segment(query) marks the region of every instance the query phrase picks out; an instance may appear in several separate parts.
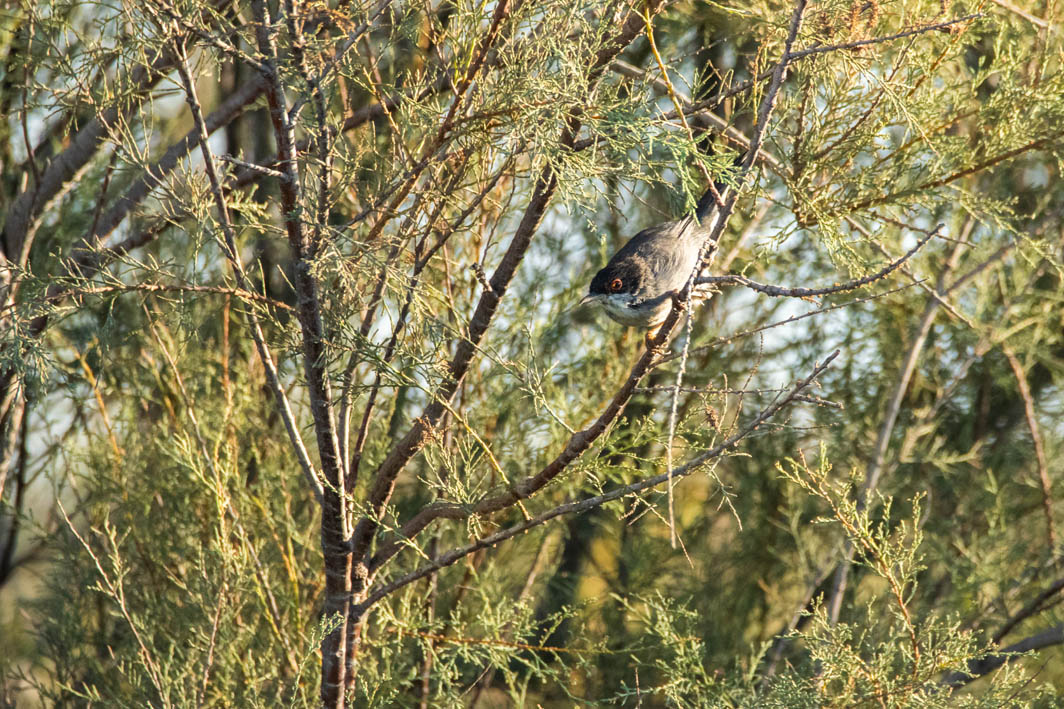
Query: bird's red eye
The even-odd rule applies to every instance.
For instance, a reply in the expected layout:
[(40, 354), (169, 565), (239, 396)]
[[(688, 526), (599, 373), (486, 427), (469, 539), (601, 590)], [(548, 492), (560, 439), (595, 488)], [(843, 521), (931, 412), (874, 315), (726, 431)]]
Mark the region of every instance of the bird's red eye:
[(609, 288), (611, 292), (616, 292), (620, 291), (623, 285), (621, 278), (616, 278), (611, 281)]

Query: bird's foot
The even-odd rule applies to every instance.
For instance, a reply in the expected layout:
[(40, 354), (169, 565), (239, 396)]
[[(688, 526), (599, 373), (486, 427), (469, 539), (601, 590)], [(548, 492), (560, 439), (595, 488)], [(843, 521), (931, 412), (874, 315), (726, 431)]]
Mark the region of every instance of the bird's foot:
[(666, 341), (659, 342), (658, 337), (661, 331), (662, 323), (655, 324), (647, 332), (645, 336), (645, 343), (647, 350), (652, 352), (656, 356), (662, 356), (667, 350)]

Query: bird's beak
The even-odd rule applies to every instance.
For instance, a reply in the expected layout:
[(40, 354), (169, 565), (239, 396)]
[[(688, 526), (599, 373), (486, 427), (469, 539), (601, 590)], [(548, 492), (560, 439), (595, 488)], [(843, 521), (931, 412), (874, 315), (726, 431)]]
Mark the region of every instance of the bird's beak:
[(596, 302), (598, 301), (598, 296), (589, 294), (582, 298), (579, 304), (581, 306)]

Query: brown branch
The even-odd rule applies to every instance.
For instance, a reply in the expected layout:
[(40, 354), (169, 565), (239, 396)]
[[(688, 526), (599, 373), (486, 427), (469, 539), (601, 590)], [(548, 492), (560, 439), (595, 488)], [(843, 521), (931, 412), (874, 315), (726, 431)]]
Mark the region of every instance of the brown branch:
[(1023, 366), (1010, 347), (1003, 345), (1002, 350), (1013, 372), (1021, 398), (1024, 404), (1025, 417), (1030, 431), (1037, 464), (1039, 479), (1042, 491), (1042, 501), (1047, 527), (1047, 546), (1051, 553), (1056, 557), (1056, 536), (1052, 508), (1052, 486), (1049, 477), (1048, 466), (1041, 435), (1037, 421), (1034, 402)]
[(698, 455), (688, 462), (676, 468), (583, 500), (568, 502), (516, 525), (479, 539), (468, 545), (443, 554), (422, 567), (380, 587), (359, 604), (357, 612), (362, 613), (376, 602), (395, 591), (459, 560), (482, 549), (489, 548), (563, 515), (576, 514), (598, 507), (606, 503), (656, 487), (671, 480), (689, 475), (734, 448), (744, 439), (791, 402), (821, 374), (840, 353), (836, 350), (817, 366), (809, 376), (795, 384), (787, 394), (779, 397), (762, 411), (738, 433), (719, 445)]
[(5, 448), (3, 461), (9, 462), (17, 455), (18, 461), (14, 477), (14, 500), (7, 500), (4, 493), (7, 483), (7, 467), (0, 471), (0, 499), (9, 509), (10, 520), (5, 531), (5, 537), (0, 555), (0, 587), (7, 581), (17, 565), (14, 560), (14, 553), (18, 544), (19, 534), (23, 519), (27, 478), (28, 454), (27, 447), (29, 436), (28, 419), (31, 406), (29, 402), (20, 397), (20, 405), (13, 410), (8, 422), (9, 429), (4, 437)]
[[(0, 410), (0, 500), (4, 500), (4, 494), (7, 484), (8, 476), (20, 446), (24, 445), (27, 433), (25, 429), (26, 422), (25, 411), (28, 404), (24, 389), (14, 375), (14, 368), (6, 371), (3, 391), (5, 395)], [(18, 465), (23, 466), (21, 458)]]
[(936, 229), (925, 235), (909, 251), (874, 274), (834, 286), (815, 289), (805, 288), (789, 288), (778, 286), (761, 284), (739, 275), (700, 277), (695, 281), (696, 285), (719, 284), (731, 284), (740, 285), (773, 297), (814, 297), (852, 291), (882, 279), (889, 275), (918, 252), (928, 241), (936, 235), (943, 225), (939, 225)]
[(972, 21), (982, 17), (983, 13), (974, 13), (959, 18), (931, 24), (923, 25), (906, 30), (887, 36), (867, 39), (833, 45), (813, 47), (793, 53), (792, 58), (799, 59), (825, 53), (859, 48), (879, 44), (934, 31), (948, 29), (955, 25)]
[(1019, 659), (1026, 653), (1052, 646), (1064, 644), (1064, 623), (1060, 623), (1046, 630), (1026, 638), (1006, 647), (998, 653), (991, 654), (979, 659), (969, 661), (965, 671), (958, 671), (950, 673), (942, 679), (942, 683), (951, 688), (958, 688), (964, 686), (1012, 661)]
[[(408, 431), (378, 467), (374, 477), (375, 483), (369, 497), (373, 517), (363, 517), (356, 528), (352, 544), (357, 558), (363, 558), (379, 524), (378, 520), (394, 486), (396, 477), (409, 460), (425, 445), (448, 408), (448, 403), (455, 394), (471, 363), (477, 347), (488, 327), (501, 299), (528, 247), (556, 187), (556, 175), (548, 166), (540, 176), (524, 216), (508, 249), (481, 297), (469, 323), (467, 337), (458, 342), (455, 355), (448, 367), (448, 376), (433, 395), (434, 401), (430, 403)], [(571, 133), (563, 137), (563, 145), (567, 138), (571, 141)]]
[(1046, 601), (1064, 589), (1064, 576), (1045, 589), (1018, 612), (1006, 621), (1002, 628), (995, 633), (993, 641), (996, 645), (1014, 628), (1023, 621), (1044, 609)]
[[(352, 586), (350, 578), (351, 560), (346, 547), (348, 524), (347, 502), (330, 379), (328, 374), (319, 286), (311, 266), (320, 244), (307, 238), (300, 217), (300, 186), (294, 126), (286, 110), (287, 100), (277, 67), (278, 55), (272, 39), (269, 11), (264, 0), (252, 0), (252, 11), (256, 26), (256, 40), (266, 68), (266, 97), (278, 151), (279, 169), (285, 177), (279, 181), (282, 214), (294, 263), (293, 285), (297, 298), (297, 312), (301, 330), (303, 367), (323, 480), (321, 542), (325, 572), (324, 614), (328, 618), (339, 618), (339, 622), (321, 641), (322, 665), (321, 696), (323, 704), (330, 709), (340, 709), (352, 677), (346, 648), (351, 626), (348, 611)], [(301, 41), (297, 36), (289, 38), (294, 42)]]

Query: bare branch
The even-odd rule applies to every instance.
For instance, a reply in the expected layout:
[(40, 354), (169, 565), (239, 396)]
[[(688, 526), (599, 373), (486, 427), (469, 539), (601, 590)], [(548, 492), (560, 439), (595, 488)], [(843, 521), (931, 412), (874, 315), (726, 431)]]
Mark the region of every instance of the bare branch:
[(826, 53), (854, 49), (893, 41), (930, 32), (950, 29), (957, 25), (970, 22), (982, 17), (983, 13), (973, 13), (959, 18), (920, 26), (906, 30), (887, 36), (867, 39), (833, 45), (812, 47), (808, 49), (794, 52), (792, 56), (795, 60)]
[(1064, 623), (1060, 623), (1045, 630), (1006, 647), (999, 653), (995, 653), (969, 662), (966, 671), (951, 672), (942, 679), (942, 683), (951, 688), (958, 688), (968, 684), (1006, 664), (1022, 657), (1027, 653), (1053, 646), (1064, 644)]
[(731, 275), (700, 277), (695, 281), (696, 285), (734, 284), (746, 287), (773, 297), (815, 297), (852, 291), (882, 279), (889, 275), (918, 252), (927, 242), (937, 234), (942, 225), (924, 236), (905, 254), (874, 274), (834, 286), (816, 289), (804, 288), (789, 288), (778, 286), (761, 284), (739, 275)]

